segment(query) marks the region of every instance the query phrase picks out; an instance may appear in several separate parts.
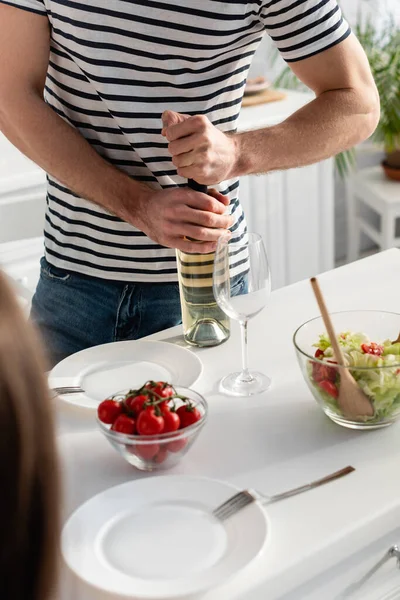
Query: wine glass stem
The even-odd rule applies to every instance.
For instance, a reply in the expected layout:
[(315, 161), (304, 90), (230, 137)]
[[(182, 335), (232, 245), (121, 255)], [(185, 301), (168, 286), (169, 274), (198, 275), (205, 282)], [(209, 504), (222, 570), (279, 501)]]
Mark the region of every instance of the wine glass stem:
[(248, 344), (247, 340), (248, 334), (248, 320), (240, 322), (242, 342), (242, 372), (240, 377), (241, 381), (246, 382), (252, 381), (252, 377), (249, 371), (248, 366)]

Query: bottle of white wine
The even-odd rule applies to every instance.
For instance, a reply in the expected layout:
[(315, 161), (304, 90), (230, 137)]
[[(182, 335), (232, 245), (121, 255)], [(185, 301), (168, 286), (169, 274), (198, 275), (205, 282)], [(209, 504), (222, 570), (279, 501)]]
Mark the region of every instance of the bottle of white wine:
[[(178, 272), (184, 337), (187, 343), (201, 347), (207, 347), (221, 344), (230, 337), (230, 321), (228, 316), (221, 310), (216, 302), (213, 291), (213, 279), (214, 253), (204, 254), (199, 253), (191, 254), (177, 250), (177, 256)], [(189, 180), (188, 184), (190, 188), (207, 194), (207, 187), (199, 184), (193, 180)]]

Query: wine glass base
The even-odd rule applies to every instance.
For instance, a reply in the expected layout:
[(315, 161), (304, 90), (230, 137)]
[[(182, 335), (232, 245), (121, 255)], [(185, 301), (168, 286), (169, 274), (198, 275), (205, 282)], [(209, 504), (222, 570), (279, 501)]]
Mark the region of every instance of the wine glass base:
[(242, 373), (238, 372), (227, 375), (220, 381), (220, 390), (225, 393), (231, 395), (244, 397), (259, 394), (268, 390), (271, 386), (272, 381), (269, 377), (259, 372), (250, 371), (251, 379), (245, 381), (242, 377)]

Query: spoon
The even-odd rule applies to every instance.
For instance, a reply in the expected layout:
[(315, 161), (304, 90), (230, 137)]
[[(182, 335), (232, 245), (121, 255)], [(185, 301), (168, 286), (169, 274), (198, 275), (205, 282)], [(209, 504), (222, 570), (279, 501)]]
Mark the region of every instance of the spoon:
[(342, 412), (347, 418), (358, 419), (363, 416), (374, 416), (374, 409), (369, 399), (360, 388), (349, 371), (345, 366), (345, 361), (334, 330), (326, 305), (316, 278), (310, 280), (321, 314), (322, 318), (330, 340), (338, 365), (343, 367), (340, 372), (340, 386), (337, 401), (338, 405)]
[(396, 340), (392, 341), (391, 343), (393, 344), (400, 343), (400, 331), (399, 334)]

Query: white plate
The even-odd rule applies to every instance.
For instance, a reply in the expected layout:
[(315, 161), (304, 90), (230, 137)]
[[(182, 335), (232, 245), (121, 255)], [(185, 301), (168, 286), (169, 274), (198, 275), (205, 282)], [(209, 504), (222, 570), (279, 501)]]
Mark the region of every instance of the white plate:
[(220, 481), (195, 477), (170, 476), (155, 477), (129, 482), (109, 489), (95, 496), (76, 510), (65, 525), (62, 535), (62, 550), (65, 561), (75, 574), (92, 586), (118, 596), (163, 599), (202, 592), (225, 582), (251, 563), (263, 550), (267, 537), (267, 522), (265, 511), (255, 502), (224, 523), (215, 520), (210, 514), (213, 509), (237, 491), (235, 487)]
[(177, 386), (184, 387), (192, 387), (202, 373), (202, 364), (199, 358), (189, 350), (167, 342), (134, 340), (106, 344), (93, 347), (72, 355), (59, 363), (54, 367), (49, 376), (49, 386), (54, 387), (63, 385), (83, 387), (85, 394), (71, 394), (60, 397), (66, 402), (82, 407), (96, 409), (99, 403), (107, 397), (122, 390), (142, 386), (148, 379), (167, 381)]

